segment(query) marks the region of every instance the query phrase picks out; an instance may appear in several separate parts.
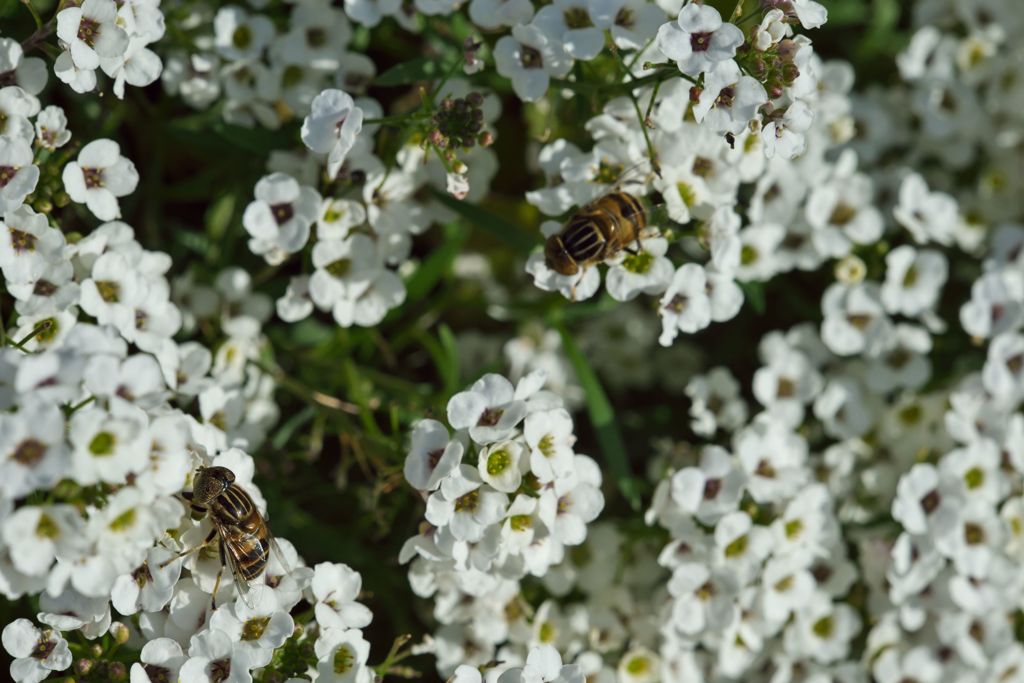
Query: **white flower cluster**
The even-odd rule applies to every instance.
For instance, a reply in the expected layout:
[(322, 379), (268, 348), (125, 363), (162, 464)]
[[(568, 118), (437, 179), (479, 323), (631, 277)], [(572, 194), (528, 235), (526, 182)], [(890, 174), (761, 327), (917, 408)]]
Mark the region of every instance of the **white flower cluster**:
[[(544, 373), (534, 371), (514, 385), (501, 375), (487, 374), (466, 390), (449, 399), (447, 420), (455, 432), (436, 420), (422, 420), (414, 428), (404, 470), (407, 481), (426, 498), (426, 528), (406, 542), (399, 559), (410, 564), (410, 581), (417, 596), (434, 598), (434, 615), (443, 626), (436, 636), (439, 671), (448, 674), (460, 663), (484, 664), (491, 659), (498, 645), (511, 638), (510, 625), (500, 617), (508, 604), (518, 602), (521, 582), (527, 576), (542, 577), (587, 537), (587, 526), (602, 510), (601, 473), (593, 459), (575, 452), (573, 420), (558, 396), (544, 389)], [(471, 648), (460, 645), (464, 639), (474, 643)]]
[(326, 0), (304, 0), (293, 4), (288, 10), (287, 24), (281, 26), (259, 10), (267, 3), (228, 4), (197, 2), (187, 3), (182, 27), (192, 45), (167, 53), (163, 81), (168, 92), (179, 95), (191, 106), (204, 110), (221, 99), (223, 118), (232, 123), (276, 128), (289, 119), (307, 114), (315, 97), (326, 88), (338, 88), (350, 92), (362, 92), (376, 73), (375, 64), (367, 56), (348, 48), (354, 31), (346, 13)]
[(56, 15), (56, 33), (62, 49), (54, 64), (54, 71), (58, 78), (79, 93), (91, 92), (97, 88), (97, 69), (101, 69), (112, 81), (112, 90), (118, 98), (124, 98), (125, 84), (140, 87), (146, 86), (159, 79), (163, 66), (160, 57), (147, 47), (164, 37), (165, 22), (159, 0), (85, 0), (79, 4), (64, 3)]
[[(319, 310), (330, 313), (339, 326), (375, 326), (406, 299), (406, 285), (398, 273), (411, 271), (412, 240), (433, 224), (452, 220), (452, 211), (431, 198), (429, 190), (445, 191), (448, 172), (436, 157), (427, 157), (422, 147), (408, 144), (398, 152), (395, 167), (389, 167), (373, 153), (373, 135), (377, 126), (360, 127), (364, 110), (379, 112), (379, 105), (365, 97), (355, 101), (340, 90), (327, 90), (317, 96), (301, 130), (304, 143), (319, 156), (305, 159), (285, 153), (271, 159), (272, 172), (256, 183), (255, 196), (242, 217), (251, 250), (275, 266), (293, 256), (308, 253), (313, 274), (292, 277), (286, 293), (277, 302), (277, 315), (287, 322), (297, 322)], [(470, 151), (469, 198), (483, 196), (498, 165), (492, 150), (477, 147)], [(468, 81), (451, 79), (437, 95), (437, 101), (471, 94)], [(480, 96), (484, 123), (493, 122), (501, 112), (496, 97)], [(344, 184), (322, 184), (319, 163), (325, 163), (327, 176)], [(323, 195), (314, 188), (327, 187)], [(352, 198), (352, 188), (362, 197)]]
[[(851, 139), (854, 130), (848, 93), (853, 75), (847, 64), (823, 64), (804, 36), (793, 36), (781, 10), (769, 10), (746, 52), (758, 54), (757, 60), (781, 59), (783, 75), (771, 103), (761, 83), (741, 70), (733, 59), (743, 41), (742, 31), (721, 19), (712, 7), (690, 3), (681, 10), (677, 23), (663, 25), (656, 44), (678, 61), (683, 72), (702, 76), (702, 84), (694, 87), (679, 79), (637, 88), (635, 98), (617, 97), (585, 125), (595, 144), (588, 152), (563, 139), (543, 147), (538, 161), (550, 180), (546, 187), (527, 193), (527, 199), (549, 217), (566, 214), (615, 189), (646, 198), (651, 222), (634, 243), (604, 259), (608, 294), (622, 302), (646, 294), (660, 297), (661, 345), (670, 345), (681, 332), (689, 334), (736, 316), (745, 298), (739, 283), (759, 283), (790, 270), (815, 270), (829, 258), (839, 258), (879, 238), (884, 224), (872, 206), (873, 185), (851, 154), (835, 158), (835, 150)], [(541, 251), (534, 252), (525, 267), (538, 287), (578, 301), (595, 295), (601, 283), (599, 267), (583, 267), (580, 274), (566, 275), (554, 271)], [(651, 131), (636, 117), (636, 102), (649, 103)], [(561, 223), (547, 220), (541, 227), (546, 238), (561, 231)]]

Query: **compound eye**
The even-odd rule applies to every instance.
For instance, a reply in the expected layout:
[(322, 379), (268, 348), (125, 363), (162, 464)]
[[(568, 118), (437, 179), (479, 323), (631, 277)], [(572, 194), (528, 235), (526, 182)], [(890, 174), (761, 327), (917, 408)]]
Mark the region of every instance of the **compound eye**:
[(225, 480), (229, 483), (233, 483), (235, 480), (235, 475), (231, 470), (224, 468), (223, 471), (223, 476)]

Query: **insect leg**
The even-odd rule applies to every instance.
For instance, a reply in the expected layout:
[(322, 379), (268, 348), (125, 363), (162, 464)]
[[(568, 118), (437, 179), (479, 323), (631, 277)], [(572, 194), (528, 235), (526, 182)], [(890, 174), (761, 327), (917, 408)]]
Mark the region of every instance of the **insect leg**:
[(227, 559), (225, 555), (223, 540), (220, 540), (219, 547), (220, 567), (217, 574), (213, 591), (211, 595), (211, 601), (212, 609), (216, 609), (216, 598), (222, 578), (225, 560)]
[(163, 569), (175, 561), (188, 555), (199, 551), (206, 547), (217, 535), (217, 530), (214, 528), (202, 543), (194, 547), (181, 552), (161, 564), (159, 568)]

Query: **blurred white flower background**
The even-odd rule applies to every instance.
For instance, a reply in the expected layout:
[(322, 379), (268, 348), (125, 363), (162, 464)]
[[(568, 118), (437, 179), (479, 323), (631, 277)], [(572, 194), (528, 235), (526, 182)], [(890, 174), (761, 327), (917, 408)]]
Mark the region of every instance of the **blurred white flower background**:
[(14, 682), (359, 683), (404, 679), (474, 683), (1024, 683), (1024, 41), (1018, 0), (238, 0), (0, 0), (0, 665)]

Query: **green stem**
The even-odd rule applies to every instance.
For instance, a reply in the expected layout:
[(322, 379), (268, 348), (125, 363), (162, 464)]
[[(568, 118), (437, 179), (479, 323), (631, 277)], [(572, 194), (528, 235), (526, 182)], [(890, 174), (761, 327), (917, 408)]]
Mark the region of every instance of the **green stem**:
[(427, 113), (418, 109), (411, 112), (400, 114), (376, 118), (364, 119), (363, 125), (391, 125), (401, 123), (418, 118), (426, 118)]
[(36, 25), (37, 31), (42, 29), (44, 24), (40, 15), (38, 11), (32, 5), (30, 0), (21, 0), (22, 4), (24, 4), (29, 11), (32, 15)]
[(92, 395), (78, 403), (71, 406), (67, 409), (67, 418), (74, 414), (79, 410), (84, 407), (96, 400), (96, 396)]
[[(627, 94), (633, 104), (644, 139), (652, 167), (657, 175), (661, 176), (657, 155), (649, 135), (648, 130), (647, 119), (641, 109), (638, 99), (635, 94), (634, 89), (630, 89)], [(629, 69), (618, 50), (613, 50), (619, 65), (624, 74), (624, 78), (628, 77), (633, 81), (637, 80), (632, 74)], [(648, 110), (653, 106), (654, 98), (657, 93), (657, 87), (661, 83), (657, 80), (655, 89)]]
[(24, 346), (26, 344), (40, 334), (44, 332), (51, 327), (52, 323), (50, 320), (45, 320), (40, 323), (27, 335), (12, 345), (19, 350), (25, 351)]

